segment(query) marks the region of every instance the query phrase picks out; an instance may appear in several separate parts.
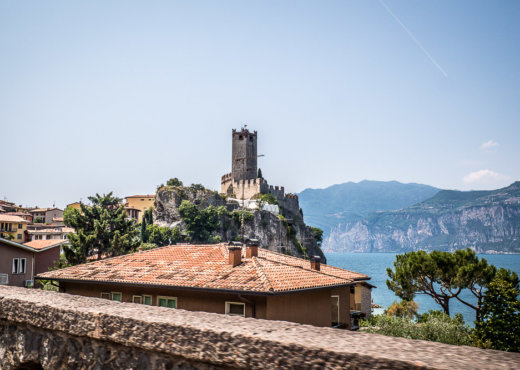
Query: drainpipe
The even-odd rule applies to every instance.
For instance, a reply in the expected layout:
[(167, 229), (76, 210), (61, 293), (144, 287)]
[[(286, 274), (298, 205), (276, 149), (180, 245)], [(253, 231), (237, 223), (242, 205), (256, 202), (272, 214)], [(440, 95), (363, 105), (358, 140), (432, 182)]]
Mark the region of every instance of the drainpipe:
[(34, 259), (35, 252), (33, 252), (32, 255), (32, 262), (31, 275), (31, 279), (33, 282), (33, 288), (34, 286), (34, 282), (35, 266), (35, 257)]
[(256, 306), (255, 302), (245, 298), (240, 294), (238, 294), (238, 297), (240, 301), (251, 305), (252, 309), (252, 318), (256, 318)]

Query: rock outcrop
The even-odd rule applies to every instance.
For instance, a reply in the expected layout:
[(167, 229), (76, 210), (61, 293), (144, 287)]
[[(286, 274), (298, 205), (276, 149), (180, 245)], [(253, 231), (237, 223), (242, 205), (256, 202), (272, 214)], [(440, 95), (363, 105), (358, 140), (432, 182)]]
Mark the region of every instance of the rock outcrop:
[(435, 249), (449, 251), (469, 247), (480, 253), (520, 253), (520, 181), (508, 187), (494, 191), (470, 192), (442, 191), (430, 199), (411, 207), (396, 211), (377, 212), (362, 220), (341, 225), (333, 229), (324, 243), (324, 250), (342, 252), (403, 252), (417, 250), (431, 250)]
[[(280, 215), (264, 210), (247, 210), (244, 215), (244, 235), (246, 239), (251, 238), (259, 239), (261, 247), (278, 252), (304, 258), (312, 256), (320, 256), (324, 262), (326, 259), (313, 235), (311, 227), (305, 225), (302, 214), (299, 210), (295, 212), (295, 206), (288, 208), (281, 203), (280, 208)], [(164, 186), (157, 191), (155, 201), (153, 217), (154, 223), (162, 226), (177, 227), (183, 232), (186, 226), (179, 213), (179, 207), (184, 199), (196, 205), (200, 210), (211, 206), (219, 208), (219, 229), (213, 232), (213, 237), (220, 237), (221, 241), (241, 240), (242, 230), (241, 226), (242, 216), (239, 203), (235, 200), (229, 200), (217, 192), (199, 187)]]

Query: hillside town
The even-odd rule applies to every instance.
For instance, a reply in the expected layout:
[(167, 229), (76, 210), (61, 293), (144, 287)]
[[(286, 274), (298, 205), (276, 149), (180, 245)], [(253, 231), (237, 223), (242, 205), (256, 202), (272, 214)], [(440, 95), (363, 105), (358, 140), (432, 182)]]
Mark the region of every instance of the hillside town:
[[(56, 290), (63, 293), (107, 299), (113, 301), (274, 320), (282, 320), (311, 325), (355, 330), (359, 328), (359, 319), (370, 317), (372, 310), (370, 277), (365, 274), (327, 265), (320, 248), (321, 234), (318, 229), (305, 225), (296, 194), (286, 194), (283, 186), (270, 186), (257, 166), (257, 133), (244, 128), (232, 131), (232, 171), (222, 177), (220, 194), (198, 185), (184, 186), (180, 180), (172, 179), (159, 187), (156, 194), (126, 196), (123, 201), (110, 195), (89, 197), (89, 203), (72, 202), (63, 210), (56, 208), (23, 207), (7, 201), (0, 202), (0, 252), (4, 257), (0, 264), (0, 281), (3, 285)], [(213, 218), (211, 222), (204, 222), (201, 215), (189, 220), (192, 212)], [(196, 230), (207, 228), (205, 233)]]

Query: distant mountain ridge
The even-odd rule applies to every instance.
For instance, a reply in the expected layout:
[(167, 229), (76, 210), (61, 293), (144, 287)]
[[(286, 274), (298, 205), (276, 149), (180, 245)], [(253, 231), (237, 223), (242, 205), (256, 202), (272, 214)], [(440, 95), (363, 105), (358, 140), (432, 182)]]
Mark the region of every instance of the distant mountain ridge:
[(441, 190), (430, 198), (401, 210), (374, 212), (362, 219), (340, 224), (331, 230), (323, 244), (323, 250), (330, 252), (402, 252), (421, 249), (426, 250), (452, 250), (470, 247), (481, 253), (520, 253), (520, 180), (507, 187), (491, 191), (464, 191)]
[(324, 229), (324, 238), (327, 239), (330, 231), (340, 225), (360, 220), (375, 211), (379, 211), (401, 209), (423, 201), (435, 195), (440, 189), (431, 186), (413, 183), (405, 184), (395, 181), (374, 181), (364, 180), (358, 183), (350, 182), (334, 185), (324, 189), (306, 189), (298, 194), (301, 207), (305, 216), (305, 223)]

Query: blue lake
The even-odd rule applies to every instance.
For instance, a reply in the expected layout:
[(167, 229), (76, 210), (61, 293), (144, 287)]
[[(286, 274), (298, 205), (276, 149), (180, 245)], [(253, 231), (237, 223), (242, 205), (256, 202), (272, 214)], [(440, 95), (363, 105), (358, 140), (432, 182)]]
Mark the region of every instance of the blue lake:
[[(393, 292), (386, 287), (386, 282), (387, 278), (386, 271), (387, 267), (393, 268), (393, 264), (395, 260), (396, 253), (326, 253), (327, 264), (366, 274), (371, 277), (370, 283), (376, 286), (372, 291), (372, 298), (374, 303), (383, 306), (383, 309), (375, 309), (374, 314), (382, 313), (384, 309), (396, 301), (400, 300)], [(502, 267), (514, 271), (520, 275), (520, 255), (479, 255), (479, 257), (484, 258), (491, 264), (495, 265), (497, 268)], [(452, 316), (456, 313), (462, 313), (466, 322), (472, 325), (475, 318), (475, 311), (453, 298), (450, 303), (450, 312)], [(419, 304), (419, 312), (424, 313), (431, 309), (438, 310), (442, 308), (428, 296), (422, 295), (416, 295), (415, 301)], [(468, 290), (460, 297), (476, 303), (476, 299), (472, 301), (473, 296)]]

